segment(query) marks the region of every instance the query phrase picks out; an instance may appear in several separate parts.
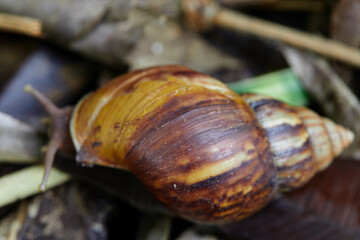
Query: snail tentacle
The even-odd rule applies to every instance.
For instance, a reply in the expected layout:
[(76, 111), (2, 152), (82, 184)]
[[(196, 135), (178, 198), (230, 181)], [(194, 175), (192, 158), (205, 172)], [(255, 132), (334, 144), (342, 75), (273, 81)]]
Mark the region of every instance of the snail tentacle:
[(74, 152), (74, 148), (72, 142), (70, 138), (69, 129), (69, 123), (72, 111), (72, 107), (59, 108), (48, 98), (30, 85), (26, 85), (24, 88), (24, 91), (29, 93), (35, 97), (48, 113), (51, 118), (50, 138), (50, 142), (47, 148), (44, 164), (45, 164), (44, 173), (42, 181), (39, 188), (42, 192), (46, 190), (46, 185), (51, 169), (53, 165), (56, 152), (60, 149), (64, 154), (70, 154)]

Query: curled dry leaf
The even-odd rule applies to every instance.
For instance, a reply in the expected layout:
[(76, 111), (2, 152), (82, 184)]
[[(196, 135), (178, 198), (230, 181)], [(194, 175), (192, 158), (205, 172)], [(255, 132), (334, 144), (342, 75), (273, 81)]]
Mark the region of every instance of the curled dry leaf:
[(44, 139), (38, 133), (35, 128), (16, 119), (4, 113), (0, 112), (0, 162), (25, 163), (35, 162), (41, 160), (41, 154), (40, 149), (45, 143)]
[(323, 109), (324, 113), (333, 120), (352, 130), (355, 134), (355, 139), (353, 143), (344, 153), (360, 160), (360, 124), (357, 123), (360, 118), (360, 102), (351, 90), (346, 85), (324, 59), (315, 56), (290, 47), (282, 47), (282, 52), (293, 70), (302, 82), (304, 87), (314, 100), (316, 100)]

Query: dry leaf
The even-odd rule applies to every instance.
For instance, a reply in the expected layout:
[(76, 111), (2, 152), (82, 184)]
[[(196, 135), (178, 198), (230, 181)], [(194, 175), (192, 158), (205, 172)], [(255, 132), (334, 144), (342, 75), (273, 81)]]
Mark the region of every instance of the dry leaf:
[(61, 240), (70, 239), (85, 240), (89, 239), (96, 240), (103, 240), (107, 239), (107, 230), (105, 226), (108, 214), (112, 211), (112, 201), (102, 194), (91, 191), (85, 187), (75, 184), (64, 186), (53, 191), (49, 191), (32, 199), (26, 209), (25, 215), (17, 239), (48, 239)]
[[(113, 1), (107, 0), (101, 2), (93, 0), (59, 1), (53, 0), (30, 0), (23, 3), (19, 3), (12, 1), (0, 0), (0, 11), (7, 13), (33, 17), (40, 19), (43, 24), (46, 37), (67, 47), (99, 61), (117, 67), (128, 65), (132, 68), (144, 67), (150, 64), (169, 64), (173, 63), (188, 65), (200, 71), (208, 72), (210, 68), (214, 72), (218, 68), (241, 68), (240, 61), (221, 53), (216, 48), (204, 41), (197, 35), (184, 31), (181, 26), (167, 19), (169, 15), (173, 20), (180, 17), (180, 7), (178, 2), (174, 3), (167, 0), (148, 3), (136, 1), (117, 0)], [(116, 14), (114, 9), (123, 9)], [(163, 15), (154, 16), (154, 13)]]
[(35, 128), (20, 121), (4, 113), (0, 112), (0, 162), (25, 163), (29, 163), (39, 161), (41, 158), (41, 154), (40, 149), (45, 143), (44, 139), (38, 133)]

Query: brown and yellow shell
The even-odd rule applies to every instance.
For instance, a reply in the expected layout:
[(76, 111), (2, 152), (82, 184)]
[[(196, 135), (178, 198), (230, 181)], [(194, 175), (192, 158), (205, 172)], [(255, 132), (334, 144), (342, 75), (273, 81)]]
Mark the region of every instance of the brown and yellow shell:
[(292, 107), (271, 98), (253, 94), (237, 95), (220, 82), (215, 79), (182, 66), (161, 66), (133, 72), (118, 78), (85, 97), (76, 107), (73, 113), (70, 130), (77, 152), (77, 161), (83, 164), (93, 164), (126, 169), (134, 173), (160, 201), (177, 214), (193, 221), (208, 223), (222, 223), (231, 222), (253, 214), (269, 202), (278, 190), (287, 190), (303, 185), (317, 172), (327, 167), (333, 158), (349, 145), (353, 138), (353, 133), (305, 108)]

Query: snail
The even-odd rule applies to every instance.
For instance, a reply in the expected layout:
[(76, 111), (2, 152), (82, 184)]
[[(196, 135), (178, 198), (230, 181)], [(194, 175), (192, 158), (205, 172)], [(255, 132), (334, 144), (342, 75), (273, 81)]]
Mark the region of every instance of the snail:
[(26, 90), (33, 94), (44, 106), (53, 118), (52, 136), (46, 156), (46, 165), (42, 188), (44, 188), (57, 149), (68, 154), (75, 150), (77, 162), (84, 165), (99, 165), (127, 170), (135, 174), (159, 200), (175, 213), (186, 219), (197, 222), (214, 224), (233, 222), (251, 215), (266, 205), (278, 191), (287, 191), (304, 185), (318, 172), (326, 168), (354, 139), (353, 133), (308, 109), (300, 107), (293, 107), (269, 97), (253, 94), (236, 94), (225, 85), (216, 79), (183, 66), (160, 66), (132, 72), (116, 78), (97, 90), (87, 95), (73, 108), (59, 109), (35, 89), (27, 86)]

